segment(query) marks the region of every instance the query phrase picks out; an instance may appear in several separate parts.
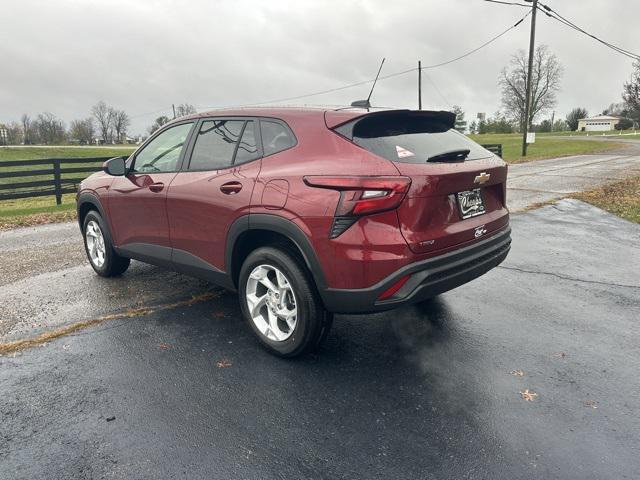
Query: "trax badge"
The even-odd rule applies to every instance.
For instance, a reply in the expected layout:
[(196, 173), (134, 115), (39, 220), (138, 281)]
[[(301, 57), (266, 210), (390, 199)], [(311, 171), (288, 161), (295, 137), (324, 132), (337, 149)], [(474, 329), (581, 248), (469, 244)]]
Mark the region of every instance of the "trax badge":
[(474, 183), (479, 184), (483, 184), (487, 182), (490, 178), (490, 174), (485, 173), (487, 172), (483, 172), (474, 178)]
[(480, 225), (482, 226), (476, 227), (475, 232), (475, 238), (478, 238), (485, 234), (487, 231), (484, 227), (484, 225)]

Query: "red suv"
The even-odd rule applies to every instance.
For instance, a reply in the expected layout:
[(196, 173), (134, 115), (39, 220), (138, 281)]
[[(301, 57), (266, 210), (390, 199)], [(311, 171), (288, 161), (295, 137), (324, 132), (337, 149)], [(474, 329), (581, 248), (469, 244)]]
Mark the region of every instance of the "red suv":
[(99, 276), (122, 275), (132, 258), (197, 276), (238, 292), (242, 313), (264, 346), (282, 356), (296, 356), (320, 344), (331, 326), (333, 313), (358, 313), (380, 311), (424, 300), (468, 282), (501, 263), (510, 249), (509, 215), (505, 204), (507, 168), (502, 160), (453, 129), (455, 115), (448, 112), (396, 110), (270, 108), (213, 111), (176, 119), (154, 134), (129, 159), (115, 158), (105, 163), (103, 172), (92, 175), (80, 185), (77, 207), (88, 259)]

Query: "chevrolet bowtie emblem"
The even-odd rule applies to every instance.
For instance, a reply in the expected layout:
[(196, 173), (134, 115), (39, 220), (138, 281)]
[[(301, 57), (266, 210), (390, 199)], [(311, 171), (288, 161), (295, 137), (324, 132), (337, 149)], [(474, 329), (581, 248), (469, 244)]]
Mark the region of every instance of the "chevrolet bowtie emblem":
[(475, 177), (474, 182), (474, 183), (479, 184), (483, 184), (487, 182), (490, 178), (490, 174), (485, 173), (487, 172), (483, 172), (481, 173)]

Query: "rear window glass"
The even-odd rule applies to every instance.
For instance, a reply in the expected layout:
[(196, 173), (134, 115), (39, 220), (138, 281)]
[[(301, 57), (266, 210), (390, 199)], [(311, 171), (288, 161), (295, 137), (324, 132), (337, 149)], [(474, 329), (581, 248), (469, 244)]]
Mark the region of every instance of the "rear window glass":
[(278, 122), (264, 120), (260, 120), (260, 124), (262, 139), (264, 154), (266, 156), (285, 150), (292, 147), (296, 144), (296, 140), (285, 126)]
[(238, 145), (234, 161), (235, 164), (243, 163), (255, 159), (259, 157), (255, 134), (255, 121), (248, 121), (244, 129), (241, 140)]
[(450, 129), (436, 118), (423, 117), (413, 114), (398, 114), (396, 115), (374, 115), (362, 118), (336, 128), (337, 132), (348, 138), (361, 147), (377, 155), (392, 161), (408, 163), (425, 163), (430, 158), (448, 152), (456, 150), (471, 150), (466, 160), (471, 160), (489, 157), (493, 154), (454, 129)]

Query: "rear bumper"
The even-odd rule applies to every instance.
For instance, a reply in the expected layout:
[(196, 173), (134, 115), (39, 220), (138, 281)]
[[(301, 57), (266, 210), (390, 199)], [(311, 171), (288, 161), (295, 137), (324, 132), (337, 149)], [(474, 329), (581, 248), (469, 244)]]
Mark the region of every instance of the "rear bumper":
[[(333, 313), (363, 313), (389, 310), (405, 304), (420, 302), (464, 284), (480, 276), (500, 264), (509, 253), (511, 241), (511, 229), (507, 226), (490, 237), (479, 242), (442, 255), (408, 265), (402, 268), (375, 285), (365, 289), (326, 289), (320, 292), (326, 308)], [(393, 296), (381, 301), (376, 300), (394, 284), (407, 275), (411, 275), (409, 279)]]

